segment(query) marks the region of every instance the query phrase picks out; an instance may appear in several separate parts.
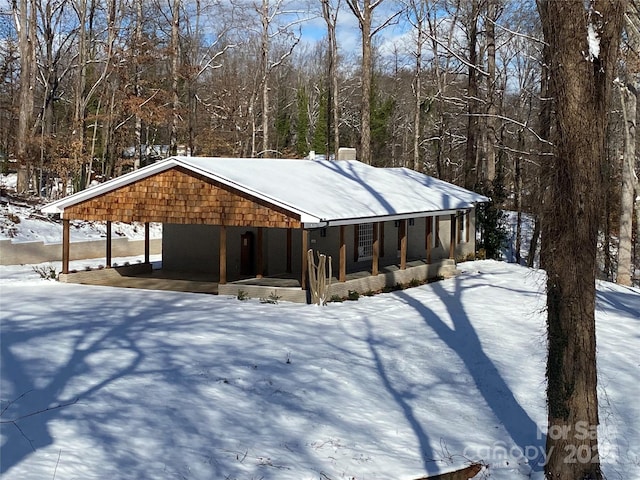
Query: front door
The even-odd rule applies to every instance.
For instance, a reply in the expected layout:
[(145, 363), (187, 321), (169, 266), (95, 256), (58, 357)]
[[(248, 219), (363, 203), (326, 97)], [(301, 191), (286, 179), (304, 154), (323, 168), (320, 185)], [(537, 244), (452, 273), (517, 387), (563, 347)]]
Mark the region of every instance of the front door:
[(241, 235), (241, 267), (240, 271), (241, 275), (255, 275), (254, 245), (254, 236), (253, 232), (248, 231)]

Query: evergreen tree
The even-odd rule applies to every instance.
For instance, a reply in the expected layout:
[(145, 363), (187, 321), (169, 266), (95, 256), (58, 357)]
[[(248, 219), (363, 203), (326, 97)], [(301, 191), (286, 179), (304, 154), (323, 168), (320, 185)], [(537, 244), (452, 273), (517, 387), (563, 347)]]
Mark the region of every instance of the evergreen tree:
[(328, 155), (330, 150), (327, 147), (328, 134), (327, 129), (327, 94), (326, 90), (323, 90), (320, 95), (318, 109), (318, 114), (315, 125), (312, 142), (311, 149), (317, 152), (326, 153)]
[(489, 182), (479, 185), (476, 190), (492, 200), (487, 203), (478, 205), (477, 210), (476, 227), (480, 235), (477, 244), (477, 248), (485, 251), (486, 258), (497, 259), (501, 259), (502, 248), (506, 245), (508, 238), (508, 233), (505, 214), (499, 207), (504, 201), (506, 197), (506, 193), (504, 185), (504, 170), (502, 167), (502, 162), (498, 162), (497, 167), (496, 176), (493, 182)]

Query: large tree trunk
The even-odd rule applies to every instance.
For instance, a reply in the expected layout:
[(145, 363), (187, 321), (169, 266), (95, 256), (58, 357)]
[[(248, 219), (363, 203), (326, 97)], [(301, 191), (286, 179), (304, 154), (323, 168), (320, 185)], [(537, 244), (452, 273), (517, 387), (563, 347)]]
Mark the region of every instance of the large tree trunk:
[(477, 47), (477, 38), (478, 36), (477, 27), (479, 12), (478, 0), (471, 0), (471, 9), (469, 21), (468, 39), (469, 43), (468, 76), (467, 100), (468, 104), (467, 136), (464, 169), (464, 188), (471, 189), (475, 188), (477, 177), (477, 173), (476, 164), (477, 160), (478, 110), (478, 92), (477, 67), (478, 62)]
[(625, 85), (619, 84), (624, 122), (624, 150), (622, 162), (622, 181), (620, 211), (621, 211), (616, 282), (620, 284), (630, 286), (632, 282), (632, 249), (633, 223), (635, 162), (636, 132), (636, 109), (637, 101), (636, 92), (632, 85)]
[(498, 15), (498, 0), (487, 0), (487, 19), (485, 27), (486, 31), (487, 51), (487, 85), (486, 102), (487, 100), (484, 140), (485, 138), (484, 153), (485, 163), (483, 171), (484, 178), (491, 188), (496, 176), (496, 147), (497, 131), (498, 127), (497, 122), (497, 115), (498, 111), (497, 104), (498, 100), (496, 92), (496, 54), (495, 25)]
[(177, 131), (180, 118), (179, 107), (179, 94), (178, 90), (179, 76), (179, 31), (180, 9), (180, 0), (173, 0), (172, 13), (171, 47), (172, 97), (172, 119), (170, 137), (170, 146), (169, 144), (170, 155), (177, 155)]
[[(550, 79), (556, 107), (554, 146), (555, 156), (548, 169), (547, 187), (549, 199), (544, 208), (542, 240), (545, 245), (545, 265), (547, 272), (548, 347), (547, 378), (548, 424), (546, 478), (568, 480), (601, 479), (597, 434), (598, 416), (595, 315), (595, 275), (600, 202), (602, 198), (601, 175), (605, 154), (605, 138), (609, 100), (622, 26), (623, 1), (595, 0), (588, 11), (582, 0), (538, 0), (544, 35), (550, 51)], [(598, 33), (599, 49), (589, 44), (587, 26)]]
[(422, 124), (421, 120), (423, 103), (422, 70), (423, 55), (422, 54), (423, 48), (426, 41), (425, 23), (426, 15), (426, 6), (424, 2), (414, 0), (410, 0), (407, 6), (410, 10), (410, 16), (413, 16), (412, 25), (416, 32), (415, 50), (413, 53), (415, 57), (415, 63), (413, 87), (414, 101), (413, 140), (413, 169), (417, 171), (423, 171), (420, 152), (421, 154), (420, 142), (422, 135)]
[[(141, 48), (143, 39), (142, 34), (142, 6), (143, 0), (136, 0), (135, 7), (134, 52), (134, 91), (137, 102), (142, 102), (142, 68), (140, 64), (141, 60)], [(135, 146), (134, 169), (141, 167), (143, 163), (142, 138), (142, 120), (139, 109), (136, 107), (135, 116), (134, 128)]]
[[(333, 131), (333, 142), (334, 158), (338, 160), (338, 151), (340, 147), (339, 130), (339, 121), (340, 117), (339, 104), (339, 90), (337, 64), (338, 60), (337, 39), (336, 34), (337, 8), (332, 11), (331, 5), (329, 0), (322, 0), (323, 16), (327, 26), (327, 33), (329, 44), (329, 91), (328, 100), (330, 113), (327, 116), (328, 121), (334, 127), (328, 129), (329, 137)], [(329, 147), (327, 153), (329, 153)]]
[(20, 79), (18, 129), (16, 141), (18, 166), (17, 190), (20, 194), (29, 190), (29, 179), (33, 161), (30, 157), (29, 146), (31, 139), (34, 102), (35, 72), (36, 65), (35, 58), (35, 35), (36, 29), (35, 6), (32, 0), (19, 0), (19, 6), (15, 1), (13, 5), (16, 29), (18, 33), (18, 47), (20, 58)]

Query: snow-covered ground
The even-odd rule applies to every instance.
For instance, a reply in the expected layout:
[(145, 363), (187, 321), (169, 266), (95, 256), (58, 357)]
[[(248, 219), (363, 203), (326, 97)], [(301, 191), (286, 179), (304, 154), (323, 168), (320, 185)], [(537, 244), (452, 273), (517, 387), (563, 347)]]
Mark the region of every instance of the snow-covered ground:
[[(4, 479), (148, 479), (411, 479), (480, 461), (490, 465), (478, 478), (542, 480), (545, 417), (545, 354), (544, 273), (507, 263), (485, 261), (460, 264), (463, 274), (456, 278), (411, 289), (323, 307), (281, 303), (276, 305), (205, 295), (72, 285), (43, 280), (32, 266), (0, 266), (0, 475)], [(598, 326), (601, 459), (608, 479), (640, 479), (640, 359), (636, 353), (640, 346), (640, 290), (598, 283)], [(0, 238), (24, 241), (60, 242), (62, 226), (38, 214), (37, 206), (20, 205), (0, 197)], [(74, 221), (72, 241), (105, 237), (104, 225)], [(114, 234), (142, 238), (142, 226), (114, 224)], [(73, 261), (70, 268), (80, 270), (103, 263), (104, 259)], [(36, 266), (40, 271), (61, 270), (59, 261)], [(14, 178), (0, 176), (0, 185), (10, 189)], [(137, 262), (139, 257), (113, 259), (116, 263)], [(156, 225), (151, 235), (162, 234)]]
[[(60, 221), (55, 221), (40, 212), (41, 204), (29, 205), (22, 201), (16, 201), (6, 197), (0, 196), (0, 239), (9, 239), (16, 243), (21, 242), (42, 241), (46, 243), (60, 243), (62, 238), (62, 225)], [(104, 222), (88, 222), (74, 221), (70, 230), (71, 241), (99, 240), (106, 237), (106, 226)], [(112, 237), (126, 237), (132, 239), (144, 239), (144, 225), (137, 223), (130, 224), (118, 222), (112, 222)], [(10, 191), (15, 189), (16, 174), (4, 175), (0, 174), (0, 186)], [(150, 238), (161, 238), (161, 224), (153, 223), (150, 226)]]
[[(477, 478), (508, 479), (543, 478), (539, 463), (544, 458), (545, 392), (544, 273), (508, 263), (484, 261), (461, 264), (462, 274), (456, 278), (388, 294), (322, 307), (282, 303), (275, 305), (206, 295), (73, 285), (38, 279), (30, 267), (0, 267), (1, 401), (0, 463), (3, 479), (296, 479), (409, 479), (453, 469), (476, 459), (491, 466)], [(640, 479), (640, 357), (640, 290), (599, 282), (597, 318), (598, 333), (601, 457), (607, 479)]]

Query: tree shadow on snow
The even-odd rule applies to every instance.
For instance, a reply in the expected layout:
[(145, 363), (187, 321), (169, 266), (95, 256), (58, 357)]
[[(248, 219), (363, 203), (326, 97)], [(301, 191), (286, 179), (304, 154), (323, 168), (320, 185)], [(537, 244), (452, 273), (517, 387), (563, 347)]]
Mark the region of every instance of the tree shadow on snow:
[(382, 355), (379, 353), (378, 349), (380, 342), (374, 335), (371, 323), (365, 318), (367, 326), (367, 342), (381, 380), (384, 387), (392, 396), (395, 402), (400, 406), (405, 417), (417, 438), (422, 456), (423, 464), (426, 474), (436, 473), (433, 468), (435, 462), (433, 451), (430, 444), (429, 437), (414, 412), (409, 401), (410, 397), (399, 389), (394, 386), (394, 383), (384, 364)]
[[(395, 292), (405, 303), (413, 308), (421, 315), (425, 322), (463, 362), (482, 398), (513, 440), (514, 450), (508, 445), (487, 445), (483, 452), (488, 452), (498, 458), (481, 458), (489, 464), (493, 460), (504, 465), (504, 453), (513, 454), (508, 460), (523, 460), (521, 454), (526, 454), (532, 471), (542, 471), (544, 460), (542, 453), (536, 458), (528, 458), (533, 447), (538, 452), (544, 452), (545, 436), (540, 433), (537, 425), (518, 401), (490, 357), (486, 354), (470, 319), (462, 304), (465, 287), (462, 287), (460, 278), (455, 278), (456, 288), (451, 292), (446, 291), (439, 282), (432, 283), (431, 287), (447, 308), (453, 327), (448, 325), (430, 308), (404, 291)], [(511, 463), (510, 467), (517, 467)]]
[[(3, 385), (1, 412), (3, 443), (0, 447), (0, 474), (6, 473), (34, 453), (55, 443), (50, 432), (50, 424), (57, 420), (75, 420), (77, 425), (88, 425), (92, 435), (105, 435), (101, 440), (105, 445), (109, 443), (106, 433), (101, 430), (104, 426), (94, 422), (99, 415), (92, 410), (92, 397), (101, 394), (114, 382), (129, 375), (136, 374), (145, 356), (138, 344), (150, 330), (151, 319), (170, 313), (166, 304), (154, 304), (141, 298), (135, 300), (135, 304), (129, 304), (116, 295), (96, 308), (93, 302), (90, 312), (81, 300), (74, 304), (52, 301), (51, 294), (32, 292), (27, 302), (46, 307), (41, 315), (26, 312), (16, 303), (3, 303), (2, 340), (0, 344), (0, 375)], [(47, 345), (50, 352), (29, 351), (36, 346)], [(118, 412), (112, 411), (104, 421), (118, 417)], [(98, 292), (87, 286), (87, 293)], [(46, 323), (42, 321), (43, 315), (48, 319)], [(103, 292), (100, 298), (108, 299)]]

